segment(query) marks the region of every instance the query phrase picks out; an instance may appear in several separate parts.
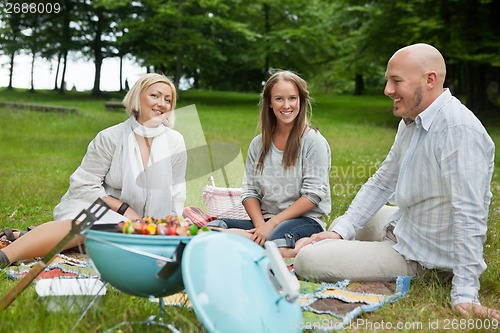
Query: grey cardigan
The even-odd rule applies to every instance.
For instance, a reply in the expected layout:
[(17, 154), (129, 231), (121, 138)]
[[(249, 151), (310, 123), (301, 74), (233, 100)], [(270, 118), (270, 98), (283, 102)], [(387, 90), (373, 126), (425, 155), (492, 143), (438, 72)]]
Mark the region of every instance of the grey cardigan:
[(303, 215), (315, 219), (325, 228), (325, 223), (320, 219), (331, 212), (331, 203), (329, 177), (331, 162), (331, 152), (328, 142), (317, 130), (309, 129), (302, 138), (299, 154), (295, 165), (286, 170), (282, 167), (283, 153), (272, 144), (271, 148), (265, 158), (263, 171), (261, 174), (257, 169), (257, 165), (262, 149), (262, 134), (255, 137), (250, 144), (247, 157), (245, 174), (243, 181), (241, 198), (243, 203), (247, 198), (254, 198), (260, 201), (263, 217), (267, 219), (286, 209), (301, 197), (306, 197), (317, 206)]

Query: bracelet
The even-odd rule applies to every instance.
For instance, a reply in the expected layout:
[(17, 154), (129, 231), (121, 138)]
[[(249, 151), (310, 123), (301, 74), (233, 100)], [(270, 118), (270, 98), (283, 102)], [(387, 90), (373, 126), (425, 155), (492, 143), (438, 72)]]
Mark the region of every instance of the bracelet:
[(118, 210), (116, 212), (121, 215), (124, 215), (126, 211), (129, 207), (130, 206), (126, 203), (122, 203)]

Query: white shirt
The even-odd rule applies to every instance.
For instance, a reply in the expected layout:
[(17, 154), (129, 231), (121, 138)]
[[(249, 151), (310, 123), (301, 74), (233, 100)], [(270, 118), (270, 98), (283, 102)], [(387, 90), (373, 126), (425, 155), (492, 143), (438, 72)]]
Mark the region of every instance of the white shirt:
[[(124, 182), (122, 164), (123, 153), (122, 144), (126, 121), (103, 130), (91, 141), (81, 164), (70, 177), (70, 185), (68, 190), (54, 210), (54, 220), (74, 219), (82, 209), (87, 207), (97, 199), (109, 195), (120, 198), (122, 193), (122, 187)], [(171, 183), (177, 185), (172, 187), (172, 203), (165, 203), (171, 206), (179, 217), (182, 213), (186, 196), (185, 181), (186, 159), (184, 139), (180, 133), (172, 129), (167, 129), (169, 150), (177, 158), (171, 161), (172, 171)], [(110, 211), (101, 219), (105, 222), (117, 222), (124, 220), (122, 216)], [(144, 212), (142, 206), (132, 207), (140, 216), (151, 216), (150, 212)]]
[(404, 121), (400, 122), (395, 141), (386, 159), (378, 170), (361, 189), (345, 214), (334, 229), (345, 239), (352, 239), (356, 231), (383, 205), (390, 200), (400, 208), (391, 219), (395, 225), (394, 232), (397, 238), (396, 250), (408, 260), (415, 260), (427, 268), (451, 269), (454, 274), (451, 296), (453, 305), (461, 303), (478, 303), (479, 277), (486, 267), (483, 257), (483, 245), (486, 238), (488, 210), (491, 198), (490, 184), (494, 167), (494, 143), (478, 119), (446, 89), (428, 108), (418, 115), (414, 122), (407, 126)]

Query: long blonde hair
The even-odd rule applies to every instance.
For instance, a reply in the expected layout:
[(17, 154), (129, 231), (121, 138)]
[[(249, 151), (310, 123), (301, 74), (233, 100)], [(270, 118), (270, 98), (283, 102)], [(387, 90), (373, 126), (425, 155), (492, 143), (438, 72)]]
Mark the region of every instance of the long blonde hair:
[(286, 169), (295, 165), (297, 157), (299, 153), (301, 139), (307, 128), (310, 128), (309, 116), (312, 112), (311, 100), (306, 81), (292, 71), (278, 71), (273, 74), (266, 82), (263, 88), (260, 99), (260, 128), (262, 135), (262, 151), (257, 166), (257, 170), (262, 172), (264, 165), (264, 160), (270, 149), (272, 141), (272, 137), (276, 129), (277, 124), (277, 120), (272, 108), (270, 107), (271, 101), (271, 91), (275, 84), (281, 80), (292, 82), (297, 88), (299, 95), (299, 100), (300, 104), (299, 113), (296, 118), (286, 144), (283, 157), (282, 166)]
[(167, 84), (171, 88), (172, 92), (171, 110), (163, 124), (168, 127), (173, 128), (175, 120), (175, 116), (174, 111), (176, 104), (177, 95), (175, 86), (170, 80), (169, 78), (162, 74), (154, 73), (147, 73), (140, 77), (128, 92), (125, 96), (123, 100), (123, 104), (125, 107), (126, 113), (130, 116), (134, 115), (137, 119), (137, 117), (141, 111), (140, 108), (140, 95), (150, 86), (154, 84), (159, 82)]

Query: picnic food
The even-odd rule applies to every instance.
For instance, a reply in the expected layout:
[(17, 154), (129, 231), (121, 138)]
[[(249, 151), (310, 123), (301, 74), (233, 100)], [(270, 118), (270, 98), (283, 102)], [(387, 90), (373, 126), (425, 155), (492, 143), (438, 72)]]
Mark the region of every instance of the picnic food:
[(159, 218), (143, 217), (142, 219), (133, 221), (129, 220), (119, 222), (116, 226), (117, 231), (128, 234), (158, 235), (179, 236), (193, 236), (201, 232), (210, 231), (209, 227), (202, 227), (200, 228), (192, 222), (189, 218), (185, 218), (177, 216), (168, 216), (164, 219)]

